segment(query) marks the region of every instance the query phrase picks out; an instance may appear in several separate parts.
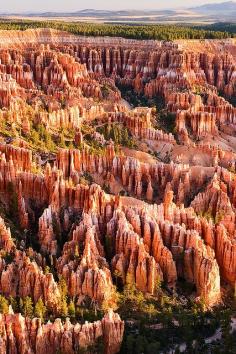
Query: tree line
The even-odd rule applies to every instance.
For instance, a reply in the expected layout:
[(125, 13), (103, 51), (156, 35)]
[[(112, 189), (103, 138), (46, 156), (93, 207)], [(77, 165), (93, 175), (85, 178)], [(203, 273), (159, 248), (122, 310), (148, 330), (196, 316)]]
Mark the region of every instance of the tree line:
[(47, 21), (13, 20), (2, 20), (0, 22), (0, 30), (23, 30), (35, 28), (50, 28), (69, 32), (77, 35), (92, 36), (102, 36), (121, 37), (131, 39), (147, 39), (169, 41), (180, 39), (224, 39), (230, 37), (234, 37), (235, 34), (230, 27), (228, 32), (223, 26), (217, 27), (212, 26), (199, 27), (188, 25), (189, 26), (177, 25), (165, 25), (161, 24), (149, 25), (115, 24), (106, 23), (102, 24), (73, 22)]
[(195, 29), (201, 29), (213, 31), (218, 32), (224, 32), (228, 34), (229, 34), (230, 37), (235, 37), (236, 33), (236, 23), (218, 22), (220, 23), (215, 23), (210, 25), (200, 26), (194, 26)]

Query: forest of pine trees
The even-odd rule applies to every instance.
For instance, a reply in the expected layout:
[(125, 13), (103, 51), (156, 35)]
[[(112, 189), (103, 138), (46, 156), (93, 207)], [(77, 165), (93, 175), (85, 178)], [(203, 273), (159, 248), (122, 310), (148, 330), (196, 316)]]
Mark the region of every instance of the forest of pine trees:
[(117, 36), (125, 38), (138, 39), (149, 39), (169, 41), (179, 39), (222, 39), (235, 36), (235, 25), (231, 27), (229, 23), (225, 28), (223, 25), (217, 24), (210, 26), (200, 27), (202, 26), (180, 25), (165, 25), (161, 24), (151, 25), (114, 24), (112, 24), (79, 23), (52, 21), (41, 21), (17, 20), (13, 21), (5, 20), (0, 21), (0, 30), (25, 30), (29, 28), (51, 28), (70, 32), (77, 35), (94, 36)]

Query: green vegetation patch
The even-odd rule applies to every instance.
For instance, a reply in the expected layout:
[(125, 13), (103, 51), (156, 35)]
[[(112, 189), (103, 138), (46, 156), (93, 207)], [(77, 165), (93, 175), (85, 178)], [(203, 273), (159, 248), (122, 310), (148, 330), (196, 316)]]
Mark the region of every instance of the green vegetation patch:
[(161, 24), (153, 25), (141, 25), (119, 24), (105, 24), (81, 23), (53, 21), (48, 21), (12, 20), (0, 21), (0, 29), (5, 30), (23, 30), (35, 28), (50, 28), (70, 32), (77, 35), (94, 36), (103, 36), (120, 37), (134, 39), (149, 39), (169, 41), (180, 39), (222, 39), (234, 36), (234, 27), (230, 26), (226, 27), (218, 26), (206, 27), (198, 27), (178, 25), (165, 25)]

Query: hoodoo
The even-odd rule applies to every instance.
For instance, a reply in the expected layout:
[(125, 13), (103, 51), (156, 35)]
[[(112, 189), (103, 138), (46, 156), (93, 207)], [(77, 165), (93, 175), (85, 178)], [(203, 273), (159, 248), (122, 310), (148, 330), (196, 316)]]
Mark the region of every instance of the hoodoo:
[(137, 40), (106, 37), (89, 38), (49, 29), (36, 29), (23, 31), (0, 31), (0, 293), (0, 353), (100, 353), (115, 354), (121, 350), (125, 324), (136, 327), (142, 312), (142, 325), (145, 331), (158, 327), (157, 319), (162, 310), (167, 322), (180, 328), (184, 319), (176, 320), (174, 312), (180, 306), (185, 310), (193, 306), (203, 313), (223, 304), (228, 293), (232, 294), (236, 283), (236, 109), (233, 103), (236, 92), (236, 40), (172, 41)]

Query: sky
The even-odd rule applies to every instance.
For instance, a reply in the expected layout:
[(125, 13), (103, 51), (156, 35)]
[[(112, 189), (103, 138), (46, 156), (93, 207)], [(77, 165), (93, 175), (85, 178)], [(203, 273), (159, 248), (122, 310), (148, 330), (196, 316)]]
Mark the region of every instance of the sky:
[(48, 11), (74, 11), (88, 8), (99, 9), (117, 10), (126, 9), (166, 9), (180, 7), (185, 7), (198, 6), (202, 4), (209, 3), (223, 2), (225, 0), (155, 0), (88, 0), (39, 0), (41, 1), (33, 0), (0, 0), (0, 13), (7, 12), (18, 12), (35, 11), (39, 12)]

